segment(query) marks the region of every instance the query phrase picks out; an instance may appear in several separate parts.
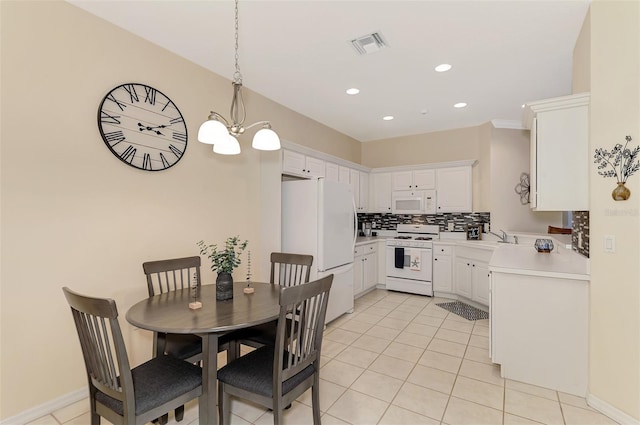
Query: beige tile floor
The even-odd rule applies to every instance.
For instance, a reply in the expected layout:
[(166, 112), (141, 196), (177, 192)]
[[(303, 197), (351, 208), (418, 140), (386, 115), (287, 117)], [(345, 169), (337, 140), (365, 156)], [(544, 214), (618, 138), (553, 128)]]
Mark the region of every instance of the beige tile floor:
[[(346, 315), (329, 324), (324, 335), (321, 372), (321, 407), (323, 424), (386, 425), (415, 424), (479, 425), (488, 424), (556, 424), (579, 425), (616, 424), (612, 420), (589, 407), (584, 398), (501, 378), (499, 366), (491, 364), (488, 352), (488, 320), (470, 321), (440, 308), (435, 303), (448, 300), (376, 290), (356, 300), (354, 313)], [(88, 401), (83, 400), (35, 421), (31, 425), (89, 424)], [(235, 399), (232, 403), (232, 425), (273, 424), (272, 414), (266, 409)], [(291, 425), (312, 424), (311, 397), (308, 391), (285, 412), (284, 423)], [(198, 409), (195, 401), (187, 405), (182, 425), (198, 425)], [(176, 424), (171, 413), (170, 424)]]

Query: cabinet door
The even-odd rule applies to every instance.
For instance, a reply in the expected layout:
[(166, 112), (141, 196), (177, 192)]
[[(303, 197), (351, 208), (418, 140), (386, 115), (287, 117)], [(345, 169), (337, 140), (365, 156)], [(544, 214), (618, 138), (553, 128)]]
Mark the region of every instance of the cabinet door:
[(392, 185), (391, 173), (373, 173), (370, 175), (371, 179), (371, 195), (369, 212), (377, 213), (391, 213), (392, 203), (391, 205)]
[(364, 290), (371, 288), (376, 285), (377, 279), (377, 269), (376, 258), (377, 254), (375, 251), (366, 254), (363, 256), (364, 260), (363, 278), (363, 282)]
[(325, 178), (328, 182), (329, 181), (339, 182), (339, 166), (336, 164), (327, 162), (325, 166)]
[(537, 211), (556, 211), (589, 210), (588, 181), (589, 177), (588, 130), (588, 105), (579, 107), (568, 108), (538, 113), (536, 129), (536, 171), (534, 175), (536, 179), (535, 188), (537, 197), (535, 207)]
[(392, 190), (409, 190), (413, 189), (413, 171), (403, 171), (399, 172), (392, 172)]
[(435, 256), (433, 266), (433, 285), (434, 291), (439, 291), (452, 293), (452, 256)]
[(354, 282), (353, 289), (354, 295), (358, 294), (364, 290), (363, 278), (364, 276), (364, 258), (362, 254), (358, 256), (354, 257)]
[(464, 167), (457, 167), (437, 169), (437, 176), (436, 180), (437, 190), (437, 213), (452, 212), (472, 212), (472, 177), (470, 165)]
[(284, 150), (283, 155), (282, 171), (286, 174), (301, 175), (306, 176), (305, 161), (305, 156), (296, 152)]
[(489, 304), (489, 287), (490, 283), (488, 266), (486, 263), (478, 262), (474, 262), (472, 265), (472, 271), (473, 295), (472, 299), (475, 301), (488, 306)]
[(368, 212), (369, 190), (369, 177), (368, 173), (363, 172), (359, 172), (359, 202), (357, 206), (357, 212)]
[(384, 284), (386, 280), (386, 242), (383, 240), (379, 240), (377, 248), (377, 283)]
[(457, 258), (455, 262), (455, 293), (468, 298), (471, 299), (472, 295), (471, 278), (471, 260), (464, 258)]
[(347, 184), (350, 184), (350, 169), (347, 167), (343, 166), (339, 166), (339, 182)]
[(325, 162), (319, 159), (307, 156), (305, 161), (306, 167), (306, 171), (309, 176), (314, 178), (325, 177)]
[(414, 188), (419, 190), (436, 189), (436, 172), (432, 168), (427, 170), (417, 170), (413, 172), (413, 182)]
[(359, 186), (360, 176), (358, 170), (350, 169), (350, 183), (352, 188), (352, 192), (354, 196), (354, 200), (356, 207), (357, 212), (361, 212), (359, 208), (360, 202), (360, 193)]

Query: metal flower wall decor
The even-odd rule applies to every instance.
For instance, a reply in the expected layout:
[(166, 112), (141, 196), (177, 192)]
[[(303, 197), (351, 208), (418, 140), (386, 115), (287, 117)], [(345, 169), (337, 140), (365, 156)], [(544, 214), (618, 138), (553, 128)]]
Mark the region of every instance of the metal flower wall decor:
[(625, 138), (625, 142), (624, 146), (620, 143), (616, 144), (611, 151), (605, 149), (599, 148), (595, 150), (594, 159), (594, 163), (598, 164), (598, 174), (606, 178), (615, 177), (618, 185), (612, 193), (613, 199), (617, 201), (622, 200), (627, 200), (630, 195), (629, 189), (625, 187), (626, 180), (634, 173), (640, 169), (640, 160), (637, 159), (640, 152), (640, 146), (630, 149), (627, 145), (633, 140), (628, 134)]
[(530, 189), (530, 181), (528, 173), (523, 172), (520, 176), (520, 181), (515, 187), (515, 191), (520, 197), (520, 201), (522, 205), (527, 205), (530, 201), (529, 197)]

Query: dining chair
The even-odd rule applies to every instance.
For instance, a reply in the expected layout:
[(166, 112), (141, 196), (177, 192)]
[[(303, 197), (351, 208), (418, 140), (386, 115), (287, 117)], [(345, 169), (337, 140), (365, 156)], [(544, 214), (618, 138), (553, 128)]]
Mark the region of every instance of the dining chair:
[[(310, 275), (313, 259), (312, 255), (272, 252), (270, 258), (271, 263), (270, 274), (270, 283), (279, 285), (285, 287), (293, 286), (309, 282)], [(228, 356), (229, 361), (236, 359), (240, 354), (240, 345), (242, 344), (256, 348), (266, 345), (275, 345), (277, 321), (270, 322), (248, 328), (237, 330), (226, 335), (230, 342)]]
[(307, 390), (312, 389), (313, 423), (320, 425), (319, 382), (320, 359), (324, 324), (329, 295), (333, 279), (332, 274), (315, 281), (294, 286), (280, 288), (280, 307), (275, 346), (265, 345), (229, 363), (218, 371), (219, 412), (220, 422), (224, 425), (230, 423), (230, 396), (243, 398), (271, 409), (274, 416), (274, 424), (279, 425), (282, 420), (283, 409), (290, 404)]
[[(190, 257), (144, 262), (142, 266), (146, 277), (149, 297), (179, 289), (190, 288), (192, 284), (199, 288), (201, 284), (200, 270), (201, 262), (201, 256)], [(187, 360), (193, 363), (202, 360), (202, 341), (199, 336), (191, 334), (175, 334), (154, 332), (153, 343), (153, 351), (155, 356), (170, 354), (177, 358)]]
[[(195, 286), (199, 288), (201, 284), (201, 256), (143, 262), (143, 269), (146, 276), (149, 297), (168, 292)], [(153, 343), (153, 354), (158, 357), (167, 354), (194, 363), (202, 360), (202, 340), (200, 336), (192, 334), (182, 334), (154, 332)], [(225, 335), (219, 338), (219, 352), (227, 350), (230, 344)], [(182, 421), (184, 414), (184, 406), (180, 406), (175, 413), (176, 421)]]
[(132, 369), (129, 363), (125, 346), (118, 320), (118, 311), (114, 300), (84, 296), (64, 287), (63, 291), (71, 310), (80, 342), (84, 359), (89, 388), (90, 412), (92, 425), (100, 424), (101, 417), (114, 424), (144, 424), (158, 418), (160, 423), (166, 423), (167, 413), (176, 408), (197, 397), (202, 403), (202, 369), (196, 365), (167, 355), (158, 356)]

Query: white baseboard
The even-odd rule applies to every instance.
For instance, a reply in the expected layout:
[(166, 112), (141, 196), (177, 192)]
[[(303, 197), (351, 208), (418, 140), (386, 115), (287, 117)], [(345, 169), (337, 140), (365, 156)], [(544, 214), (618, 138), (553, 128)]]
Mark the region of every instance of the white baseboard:
[(634, 418), (618, 409), (614, 407), (608, 403), (598, 398), (591, 394), (587, 394), (587, 404), (618, 423), (622, 425), (640, 425), (640, 420)]
[(88, 397), (88, 388), (85, 387), (72, 392), (22, 412), (16, 415), (0, 421), (0, 425), (22, 425), (44, 416), (48, 415), (55, 411)]

